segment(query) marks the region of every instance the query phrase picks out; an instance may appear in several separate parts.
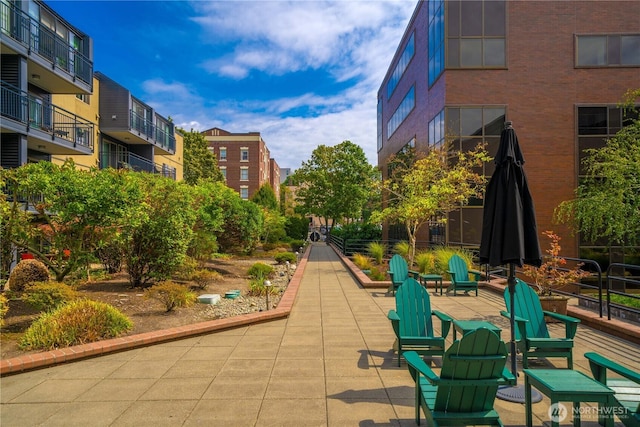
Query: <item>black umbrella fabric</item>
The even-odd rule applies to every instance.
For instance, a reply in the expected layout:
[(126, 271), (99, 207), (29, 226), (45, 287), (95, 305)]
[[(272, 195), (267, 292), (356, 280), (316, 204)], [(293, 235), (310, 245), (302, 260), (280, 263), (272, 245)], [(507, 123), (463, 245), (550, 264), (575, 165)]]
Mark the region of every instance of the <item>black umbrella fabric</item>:
[[(482, 233), (479, 256), (481, 264), (488, 264), (492, 266), (509, 265), (508, 284), (512, 308), (510, 317), (512, 373), (517, 377), (514, 308), (515, 267), (525, 264), (540, 266), (542, 261), (538, 237), (534, 205), (528, 186), (524, 168), (524, 158), (520, 149), (517, 136), (510, 122), (506, 122), (506, 128), (502, 131), (498, 151), (494, 160), (496, 167), (486, 189)], [(513, 395), (504, 399), (524, 402), (524, 396)]]

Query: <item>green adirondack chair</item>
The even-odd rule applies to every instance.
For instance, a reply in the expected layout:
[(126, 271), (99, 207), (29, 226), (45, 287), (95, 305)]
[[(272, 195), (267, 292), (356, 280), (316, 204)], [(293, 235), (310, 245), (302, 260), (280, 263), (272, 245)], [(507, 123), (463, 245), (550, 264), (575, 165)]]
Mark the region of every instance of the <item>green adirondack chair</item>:
[[(447, 293), (453, 290), (455, 296), (458, 290), (468, 293), (470, 291), (475, 291), (476, 297), (478, 294), (478, 281), (480, 278), (480, 272), (469, 272), (466, 262), (458, 255), (454, 255), (448, 260), (449, 273), (451, 277), (451, 284), (446, 291)], [(470, 273), (474, 275), (474, 280), (470, 280)]]
[(481, 328), (466, 334), (460, 339), (454, 342), (444, 355), (440, 375), (436, 375), (417, 353), (409, 351), (404, 354), (411, 374), (415, 382), (416, 392), (415, 410), (416, 422), (420, 426), (420, 408), (424, 412), (428, 425), (439, 426), (486, 425), (499, 426), (503, 425), (497, 412), (494, 408), (495, 397), (499, 386), (515, 384), (515, 378), (506, 368), (507, 351), (505, 343), (493, 332), (485, 328)]
[(398, 288), (407, 278), (411, 277), (418, 280), (419, 274), (417, 271), (409, 270), (408, 265), (406, 261), (401, 255), (396, 254), (392, 256), (389, 262), (389, 269), (387, 272), (391, 279), (392, 284), (389, 288), (388, 292), (392, 292), (395, 294)]
[[(615, 413), (623, 424), (628, 427), (640, 427), (640, 373), (633, 371), (594, 352), (590, 352), (583, 355), (588, 359), (591, 371), (595, 379), (616, 392), (614, 396), (617, 406), (612, 413)], [(607, 376), (607, 370), (615, 375), (611, 376)]]
[[(514, 310), (516, 327), (515, 332), (515, 337), (518, 347), (522, 354), (523, 368), (528, 369), (528, 359), (543, 357), (556, 357), (567, 358), (568, 369), (573, 369), (573, 361), (572, 352), (574, 344), (573, 340), (580, 320), (575, 318), (557, 313), (542, 310), (538, 295), (530, 285), (516, 278), (514, 302)], [(560, 338), (551, 337), (544, 318), (546, 315), (565, 323), (565, 338)], [(510, 318), (510, 301), (509, 290), (507, 287), (504, 292), (504, 299), (507, 310), (500, 313), (505, 317)]]
[[(422, 355), (443, 355), (445, 348), (445, 339), (451, 327), (452, 318), (441, 312), (431, 309), (429, 293), (419, 282), (412, 278), (407, 278), (395, 294), (396, 310), (390, 310), (388, 315), (397, 338), (398, 348), (398, 367), (401, 363), (401, 356), (405, 350), (409, 349), (417, 352)], [(433, 327), (432, 316), (438, 317), (441, 322), (441, 336), (436, 336)]]

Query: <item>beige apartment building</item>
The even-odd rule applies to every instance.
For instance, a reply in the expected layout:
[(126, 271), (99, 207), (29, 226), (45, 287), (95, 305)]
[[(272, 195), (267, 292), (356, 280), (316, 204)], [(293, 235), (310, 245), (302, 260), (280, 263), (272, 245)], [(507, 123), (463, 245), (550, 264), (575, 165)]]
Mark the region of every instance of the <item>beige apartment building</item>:
[(276, 161), (270, 157), (270, 152), (259, 132), (237, 133), (232, 133), (222, 129), (216, 127), (202, 132), (209, 145), (209, 149), (216, 157), (220, 169), (229, 187), (237, 191), (243, 199), (248, 199), (262, 186), (266, 183), (270, 184), (278, 199), (280, 188), (280, 169)]

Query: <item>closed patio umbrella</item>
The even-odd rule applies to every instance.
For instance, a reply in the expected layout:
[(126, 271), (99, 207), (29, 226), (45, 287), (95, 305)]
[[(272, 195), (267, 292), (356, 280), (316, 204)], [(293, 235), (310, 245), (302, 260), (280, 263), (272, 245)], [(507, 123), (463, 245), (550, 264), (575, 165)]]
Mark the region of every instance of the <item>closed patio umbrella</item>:
[[(534, 204), (528, 186), (524, 168), (524, 159), (518, 143), (518, 139), (510, 121), (507, 121), (501, 135), (498, 151), (494, 160), (496, 167), (486, 189), (482, 232), (479, 257), (480, 263), (494, 266), (509, 265), (508, 284), (511, 303), (510, 317), (511, 337), (511, 367), (513, 375), (517, 377), (514, 307), (515, 267), (525, 264), (540, 266), (542, 261), (538, 237)], [(498, 397), (511, 401), (524, 402), (524, 390), (515, 386), (499, 390)]]

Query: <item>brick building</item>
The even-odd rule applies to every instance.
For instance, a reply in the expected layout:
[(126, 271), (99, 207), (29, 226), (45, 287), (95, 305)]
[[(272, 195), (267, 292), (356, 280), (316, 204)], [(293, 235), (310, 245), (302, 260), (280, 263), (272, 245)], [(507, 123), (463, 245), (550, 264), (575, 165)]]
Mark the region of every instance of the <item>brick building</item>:
[(269, 183), (276, 195), (277, 200), (279, 198), (280, 178), (280, 169), (275, 160), (271, 158), (269, 150), (259, 132), (237, 133), (232, 133), (219, 128), (213, 128), (202, 132), (209, 145), (209, 149), (213, 152), (217, 159), (219, 168), (225, 177), (227, 185), (238, 192), (243, 199), (249, 199), (264, 183)]
[[(495, 155), (504, 121), (512, 121), (525, 157), (527, 175), (536, 206), (539, 231), (554, 230), (561, 234), (564, 255), (623, 262), (625, 254), (639, 253), (638, 248), (615, 248), (609, 253), (603, 244), (582, 241), (552, 221), (554, 208), (561, 202), (572, 198), (580, 177), (580, 161), (584, 149), (601, 147), (606, 139), (618, 131), (626, 119), (618, 105), (627, 89), (640, 88), (640, 1), (545, 1), (431, 0), (418, 2), (378, 93), (378, 115), (377, 138), (378, 164), (386, 178), (386, 160), (408, 145), (424, 150), (440, 145), (447, 139), (458, 150), (471, 148), (481, 141), (487, 143), (489, 154)], [(440, 241), (472, 248), (478, 246), (481, 238), (482, 199), (449, 214), (445, 227), (433, 226), (424, 230), (421, 240)], [(391, 227), (385, 230), (389, 238), (401, 238), (401, 230)], [(486, 164), (484, 172), (489, 177), (493, 171), (493, 164)]]

